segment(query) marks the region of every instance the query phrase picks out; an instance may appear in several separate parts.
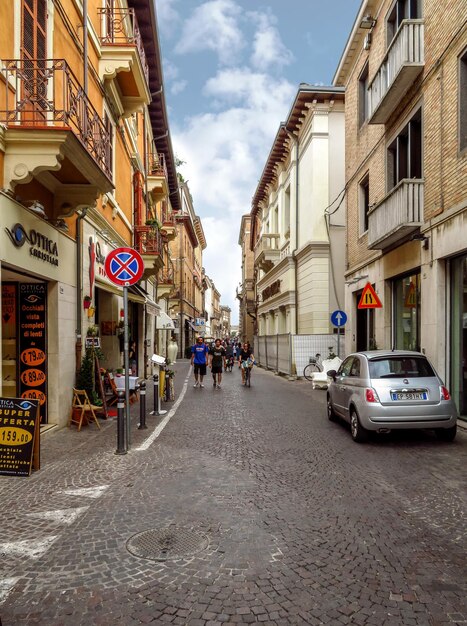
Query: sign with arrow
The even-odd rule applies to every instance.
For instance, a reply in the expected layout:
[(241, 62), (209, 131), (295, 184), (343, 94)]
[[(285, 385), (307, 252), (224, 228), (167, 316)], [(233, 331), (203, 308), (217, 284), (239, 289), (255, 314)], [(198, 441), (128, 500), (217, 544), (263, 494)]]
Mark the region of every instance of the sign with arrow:
[(382, 304), (374, 289), (372, 285), (368, 282), (364, 288), (358, 305), (358, 309), (367, 309), (382, 308)]
[(335, 326), (339, 328), (346, 325), (347, 319), (347, 315), (344, 311), (340, 310), (335, 310), (331, 315), (330, 317), (331, 323)]

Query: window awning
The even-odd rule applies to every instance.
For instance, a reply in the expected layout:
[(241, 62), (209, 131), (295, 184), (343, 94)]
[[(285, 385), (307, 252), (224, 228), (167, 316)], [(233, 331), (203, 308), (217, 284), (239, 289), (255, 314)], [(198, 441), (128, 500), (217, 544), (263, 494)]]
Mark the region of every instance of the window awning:
[(147, 296), (145, 303), (146, 307), (146, 312), (150, 315), (158, 316), (162, 313), (163, 313), (160, 306)]
[(157, 315), (156, 322), (156, 329), (163, 330), (173, 330), (175, 327), (174, 322), (166, 312), (160, 310)]
[(189, 320), (185, 320), (185, 324), (190, 327), (193, 331), (197, 332), (200, 330)]

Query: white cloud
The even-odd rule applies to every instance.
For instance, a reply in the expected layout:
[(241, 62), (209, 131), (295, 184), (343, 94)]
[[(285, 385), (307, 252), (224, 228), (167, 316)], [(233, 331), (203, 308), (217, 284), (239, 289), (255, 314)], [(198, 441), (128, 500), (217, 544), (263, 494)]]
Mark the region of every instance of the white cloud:
[(175, 49), (178, 54), (184, 54), (209, 50), (216, 53), (221, 64), (228, 65), (238, 62), (238, 56), (245, 44), (244, 37), (239, 25), (239, 21), (241, 14), (241, 7), (233, 0), (210, 0), (195, 8), (191, 16), (185, 21), (180, 39)]
[(176, 8), (179, 0), (157, 0), (156, 7), (158, 24), (160, 29), (163, 29), (166, 36), (169, 36), (173, 34), (175, 28), (180, 20), (180, 16)]
[(290, 106), (296, 88), (284, 79), (274, 79), (266, 74), (256, 73), (244, 68), (222, 70), (205, 84), (204, 95), (217, 99), (223, 110), (195, 115), (186, 120), (182, 127), (173, 126), (172, 130), (175, 153), (187, 163), (180, 169), (188, 183), (194, 199), (195, 210), (201, 217), (208, 247), (203, 253), (203, 264), (222, 295), (222, 303), (231, 306), (236, 319), (238, 308), (234, 290), (241, 278), (240, 248), (237, 244), (241, 217), (250, 211), (252, 198), (281, 120), (285, 118)]
[(253, 53), (251, 57), (251, 62), (254, 67), (263, 71), (269, 68), (281, 68), (291, 63), (294, 59), (293, 55), (289, 49), (285, 46), (281, 39), (280, 34), (275, 24), (277, 20), (272, 14), (261, 13), (257, 12), (249, 12), (250, 19), (256, 21), (258, 26), (254, 36), (253, 47)]
[(178, 80), (173, 83), (170, 90), (173, 95), (177, 95), (184, 91), (188, 83), (186, 80)]

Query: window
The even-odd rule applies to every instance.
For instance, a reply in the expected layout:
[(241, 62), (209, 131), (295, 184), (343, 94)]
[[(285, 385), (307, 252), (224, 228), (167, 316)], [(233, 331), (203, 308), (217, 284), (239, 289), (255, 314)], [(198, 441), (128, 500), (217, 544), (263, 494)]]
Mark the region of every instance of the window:
[(467, 148), (467, 49), (460, 58), (459, 79), (459, 150), (462, 151)]
[(349, 376), (359, 378), (360, 376), (360, 362), (359, 358), (355, 357), (352, 364), (350, 371)]
[(388, 147), (388, 190), (393, 189), (402, 179), (418, 179), (422, 178), (422, 141), (421, 118), (421, 109), (419, 109), (410, 121)]
[(369, 204), (369, 174), (367, 173), (364, 178), (360, 183), (359, 188), (360, 195), (359, 199), (360, 215), (360, 234), (364, 233), (368, 230), (369, 214), (370, 205)]
[(338, 371), (338, 376), (346, 377), (350, 375), (350, 373), (354, 359), (354, 357), (352, 356), (346, 359), (341, 365)]
[(283, 224), (283, 230), (285, 239), (290, 239), (290, 186), (285, 190), (284, 203), (284, 211), (283, 215), (284, 219)]
[(421, 0), (396, 0), (387, 18), (387, 43), (389, 45), (396, 34), (401, 24), (404, 19), (416, 19), (421, 18)]
[(386, 378), (399, 378), (405, 376), (413, 378), (433, 377), (435, 374), (429, 362), (423, 357), (391, 357), (382, 359), (372, 359), (368, 361), (370, 376), (371, 379)]
[(394, 314), (393, 318), (394, 338), (394, 346), (396, 349), (420, 351), (420, 273), (411, 275), (402, 277), (393, 281)]
[(368, 74), (368, 62), (364, 68), (359, 78), (358, 92), (358, 106), (359, 124), (360, 128), (368, 118), (369, 109)]

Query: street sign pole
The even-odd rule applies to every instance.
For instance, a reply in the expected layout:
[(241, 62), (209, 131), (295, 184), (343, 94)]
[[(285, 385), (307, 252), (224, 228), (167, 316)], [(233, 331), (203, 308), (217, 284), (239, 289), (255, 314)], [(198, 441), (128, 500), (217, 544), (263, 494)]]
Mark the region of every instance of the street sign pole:
[(128, 286), (123, 286), (124, 322), (124, 366), (125, 388), (125, 411), (126, 433), (127, 449), (130, 450), (131, 440), (130, 441), (131, 434), (129, 408), (129, 343), (128, 320)]
[(121, 247), (113, 250), (105, 257), (105, 269), (107, 276), (111, 282), (123, 288), (124, 320), (124, 367), (125, 391), (124, 430), (126, 434), (126, 450), (130, 449), (131, 441), (131, 430), (129, 402), (129, 378), (130, 374), (129, 369), (129, 336), (128, 313), (128, 287), (135, 284), (143, 277), (144, 271), (144, 262), (141, 256), (135, 249), (126, 247)]

